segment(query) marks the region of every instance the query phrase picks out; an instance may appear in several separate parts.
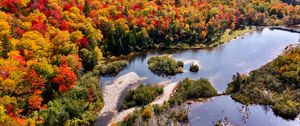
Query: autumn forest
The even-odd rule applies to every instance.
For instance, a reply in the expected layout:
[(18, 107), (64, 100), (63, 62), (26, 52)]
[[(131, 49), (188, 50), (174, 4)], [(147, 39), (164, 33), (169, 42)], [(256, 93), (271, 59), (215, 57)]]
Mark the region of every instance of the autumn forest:
[[(100, 72), (104, 70), (117, 72), (127, 65), (126, 63), (101, 66), (110, 58), (151, 49), (179, 49), (212, 47), (220, 45), (219, 39), (229, 28), (232, 32), (246, 29), (253, 26), (290, 26), (300, 23), (300, 6), (293, 6), (278, 0), (0, 0), (0, 125), (8, 126), (21, 125), (47, 125), (51, 126), (62, 125), (94, 125), (104, 104), (103, 94), (100, 82)], [(146, 86), (142, 90), (148, 90)], [(156, 93), (151, 100), (155, 99)], [(171, 63), (178, 65), (175, 61)]]

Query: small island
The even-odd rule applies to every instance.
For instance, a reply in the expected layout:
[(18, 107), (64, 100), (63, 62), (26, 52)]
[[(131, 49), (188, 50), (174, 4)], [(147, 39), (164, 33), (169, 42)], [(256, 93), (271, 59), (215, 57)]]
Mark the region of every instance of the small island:
[(199, 66), (200, 65), (196, 64), (193, 63), (190, 67), (190, 71), (193, 72), (198, 72), (199, 70)]
[(161, 75), (166, 75), (166, 76), (170, 75), (174, 75), (178, 73), (182, 73), (183, 71), (182, 66), (183, 68), (183, 64), (182, 62), (178, 62), (170, 57), (168, 56), (152, 56), (154, 57), (150, 57), (150, 59), (148, 61), (148, 68), (153, 72), (156, 74)]
[(217, 95), (217, 91), (207, 79), (203, 78), (197, 79), (199, 80), (194, 80), (187, 78), (180, 82), (179, 86), (174, 94), (170, 97), (169, 102), (172, 105), (180, 105), (188, 100), (196, 100), (200, 98), (209, 98)]

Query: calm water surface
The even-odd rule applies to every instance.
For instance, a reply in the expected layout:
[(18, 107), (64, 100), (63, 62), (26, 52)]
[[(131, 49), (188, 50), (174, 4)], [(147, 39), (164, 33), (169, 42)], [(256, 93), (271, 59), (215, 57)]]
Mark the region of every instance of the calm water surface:
[(300, 123), (299, 118), (294, 120), (285, 120), (279, 116), (275, 116), (271, 108), (267, 106), (253, 105), (248, 106), (246, 110), (248, 111), (242, 111), (243, 109), (243, 105), (232, 100), (230, 96), (220, 96), (218, 97), (214, 97), (210, 102), (204, 103), (193, 104), (189, 106), (191, 112), (189, 114), (189, 120), (191, 125), (194, 126), (211, 126), (215, 124), (215, 122), (224, 118), (227, 118), (228, 122), (232, 124), (238, 124), (242, 126), (300, 126)]
[[(300, 34), (277, 30), (271, 30), (265, 27), (263, 30), (252, 32), (247, 34), (221, 46), (211, 49), (181, 50), (152, 50), (141, 54), (129, 60), (129, 66), (114, 77), (102, 77), (101, 84), (110, 84), (115, 78), (130, 72), (134, 72), (143, 77), (147, 77), (149, 78), (143, 82), (146, 84), (151, 84), (163, 81), (179, 81), (185, 78), (199, 79), (201, 77), (209, 79), (218, 91), (223, 91), (227, 88), (227, 83), (231, 81), (232, 76), (236, 73), (247, 73), (265, 64), (278, 56), (288, 44), (299, 43)], [(274, 115), (272, 111), (269, 111), (268, 107), (264, 107), (256, 105), (249, 106), (250, 113), (246, 123), (240, 114), (244, 114), (239, 111), (241, 104), (235, 102), (228, 96), (222, 96), (220, 97), (215, 97), (212, 101), (205, 103), (195, 103), (190, 106), (190, 115), (189, 113), (190, 124), (194, 126), (207, 125), (213, 125), (215, 121), (226, 117), (235, 124), (254, 126), (258, 125), (262, 126), (266, 125), (279, 126), (300, 126), (300, 121), (299, 120), (288, 121)], [(164, 55), (162, 54), (171, 54), (174, 59), (183, 61), (192, 60), (196, 60), (200, 65), (200, 72), (194, 73), (188, 71), (190, 64), (185, 64), (185, 72), (174, 76), (164, 77), (153, 74), (147, 67), (147, 62), (150, 56)]]

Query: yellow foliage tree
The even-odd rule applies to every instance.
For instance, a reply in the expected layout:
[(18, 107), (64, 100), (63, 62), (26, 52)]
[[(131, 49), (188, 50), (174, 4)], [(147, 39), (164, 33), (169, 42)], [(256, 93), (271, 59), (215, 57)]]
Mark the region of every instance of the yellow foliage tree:
[(147, 121), (147, 120), (151, 118), (152, 114), (152, 109), (149, 107), (148, 107), (144, 109), (142, 115), (143, 120)]
[(21, 69), (20, 71), (21, 66), (20, 66), (18, 61), (17, 60), (9, 59), (0, 59), (0, 69), (1, 73), (0, 78), (0, 90), (1, 90), (3, 94), (9, 94), (16, 93), (19, 87), (20, 88), (22, 88), (17, 85), (21, 83), (23, 79), (22, 78), (24, 73)]
[[(16, 48), (19, 49), (26, 51), (30, 51), (27, 53), (34, 53), (34, 58), (47, 57), (51, 55), (49, 53), (51, 45), (48, 39), (44, 38), (42, 34), (37, 31), (27, 31), (29, 32), (25, 32), (22, 37), (18, 43), (16, 43)], [(31, 56), (30, 54), (26, 55), (31, 58)]]
[(70, 35), (69, 32), (65, 31), (63, 31), (57, 30), (57, 34), (54, 37), (51, 42), (53, 45), (52, 51), (54, 52), (54, 55), (60, 55), (58, 54), (65, 55), (72, 54), (76, 54), (78, 49), (77, 48), (76, 44), (72, 43), (70, 39)]

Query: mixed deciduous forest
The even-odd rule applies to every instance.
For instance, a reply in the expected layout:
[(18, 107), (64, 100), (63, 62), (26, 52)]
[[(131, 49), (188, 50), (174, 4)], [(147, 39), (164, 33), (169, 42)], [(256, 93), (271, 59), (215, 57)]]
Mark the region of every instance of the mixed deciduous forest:
[[(94, 66), (101, 64), (101, 60), (108, 56), (126, 54), (152, 48), (169, 48), (174, 45), (178, 49), (183, 45), (191, 46), (196, 44), (205, 45), (214, 44), (226, 29), (237, 30), (254, 25), (291, 25), (300, 23), (300, 7), (289, 5), (278, 0), (177, 0), (0, 0), (0, 7), (0, 125), (93, 125), (104, 103), (99, 82), (99, 73), (102, 69)], [(117, 72), (124, 67), (124, 63), (117, 67), (111, 66), (114, 70), (106, 70), (102, 73), (109, 71)]]

